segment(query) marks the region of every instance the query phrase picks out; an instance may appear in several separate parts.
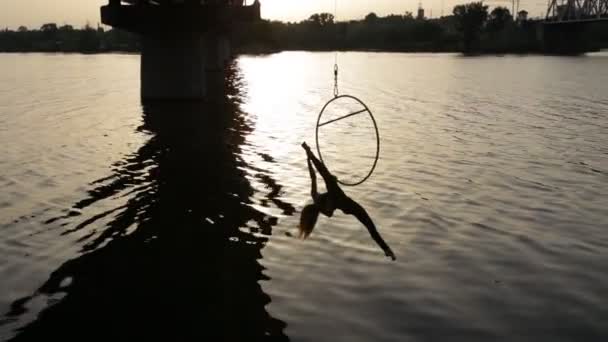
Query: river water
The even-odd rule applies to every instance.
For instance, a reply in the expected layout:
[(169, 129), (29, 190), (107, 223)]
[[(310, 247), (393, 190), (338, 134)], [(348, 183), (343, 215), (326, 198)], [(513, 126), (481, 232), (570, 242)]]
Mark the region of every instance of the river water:
[[(448, 54), (339, 53), (340, 91), (362, 98), (374, 114), (380, 133), (380, 158), (374, 175), (363, 185), (343, 189), (366, 209), (398, 258), (395, 262), (388, 260), (356, 218), (337, 213), (333, 218), (321, 217), (308, 241), (298, 239), (299, 212), (310, 200), (310, 183), (302, 141), (314, 146), (317, 113), (332, 96), (333, 53), (288, 52), (264, 56), (241, 56), (231, 67), (226, 100), (203, 105), (191, 103), (140, 103), (138, 55), (0, 55), (0, 339), (35, 340), (52, 337), (70, 340), (143, 338), (300, 341), (600, 341), (608, 340), (608, 62), (608, 52), (578, 57), (509, 56), (466, 57)], [(319, 134), (327, 166), (341, 179), (364, 175), (372, 163), (376, 145), (371, 122), (365, 113), (339, 122)]]

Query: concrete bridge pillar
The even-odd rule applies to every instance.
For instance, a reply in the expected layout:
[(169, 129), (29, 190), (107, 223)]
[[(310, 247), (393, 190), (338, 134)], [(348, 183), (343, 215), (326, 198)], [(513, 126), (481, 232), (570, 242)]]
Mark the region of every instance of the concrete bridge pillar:
[(165, 100), (200, 100), (214, 94), (216, 90), (223, 90), (224, 69), (230, 58), (230, 42), (228, 37), (216, 35), (197, 33), (183, 34), (169, 34), (147, 35), (142, 36), (141, 66), (141, 95), (142, 99)]
[(120, 0), (110, 0), (109, 4), (101, 8), (102, 20), (104, 24), (140, 34), (142, 42), (141, 61), (141, 98), (148, 100), (204, 100), (224, 90), (225, 67), (231, 58), (230, 30), (233, 20), (250, 21), (259, 19), (260, 5), (257, 0), (252, 6), (237, 6), (228, 1), (216, 1), (206, 5), (198, 3), (187, 3), (164, 5), (149, 3), (143, 0), (133, 5), (123, 5)]
[(226, 36), (213, 33), (206, 34), (204, 45), (205, 45), (205, 66), (204, 64), (205, 72), (204, 78), (205, 76), (207, 87), (207, 91), (206, 96), (215, 97), (223, 92), (225, 84), (225, 67), (229, 62), (231, 57), (230, 50), (230, 39)]
[(203, 99), (207, 96), (205, 49), (204, 38), (197, 34), (165, 34), (161, 35), (142, 35), (141, 68), (141, 98), (146, 99)]

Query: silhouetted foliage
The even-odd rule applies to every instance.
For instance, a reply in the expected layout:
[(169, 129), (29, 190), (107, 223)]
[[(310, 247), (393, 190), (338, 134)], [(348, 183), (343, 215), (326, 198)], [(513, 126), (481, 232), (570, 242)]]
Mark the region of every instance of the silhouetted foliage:
[(483, 4), (482, 2), (474, 2), (466, 4), (454, 6), (453, 13), (456, 19), (457, 24), (457, 28), (463, 35), (464, 52), (469, 52), (479, 47), (475, 46), (479, 43), (481, 33), (488, 16), (488, 6)]
[(495, 7), (491, 12), (488, 20), (487, 27), (488, 32), (497, 32), (505, 29), (505, 27), (513, 22), (513, 18), (509, 10), (505, 7)]
[(330, 25), (334, 23), (334, 15), (329, 13), (321, 13), (319, 14), (314, 14), (309, 17), (308, 22), (309, 22), (317, 26), (323, 26)]
[(87, 53), (98, 52), (115, 51), (134, 52), (139, 50), (140, 43), (137, 35), (119, 30), (113, 29), (107, 31), (100, 27), (96, 29), (88, 25), (81, 29), (76, 29), (70, 25), (59, 26), (54, 23), (46, 23), (37, 30), (29, 30), (24, 26), (20, 26), (16, 31), (8, 30), (0, 31), (0, 52), (83, 52)]
[(459, 38), (449, 17), (438, 19), (419, 21), (415, 20), (409, 11), (403, 15), (391, 15), (384, 17), (379, 17), (373, 13), (368, 14), (363, 20), (353, 20), (345, 22), (334, 22), (333, 16), (329, 14), (315, 14), (308, 19), (297, 23), (287, 23), (272, 21), (263, 21), (240, 26), (234, 33), (234, 41), (238, 51), (255, 52), (262, 52), (282, 50), (363, 50), (408, 51), (457, 51)]
[[(538, 40), (537, 33), (539, 22), (527, 20), (514, 20), (508, 8), (496, 7), (488, 14), (488, 7), (479, 2), (454, 6), (454, 15), (433, 19), (416, 20), (410, 11), (400, 15), (389, 15), (381, 18), (372, 11), (361, 20), (337, 22), (331, 13), (312, 14), (308, 19), (298, 22), (259, 21), (235, 26), (233, 33), (233, 46), (235, 52), (261, 53), (285, 50), (369, 50), (419, 52), (441, 52), (514, 53), (539, 52), (542, 47)], [(135, 52), (140, 50), (140, 40), (138, 35), (115, 29), (105, 30), (101, 27), (96, 29), (89, 26), (79, 29), (66, 25), (58, 27), (55, 23), (47, 23), (35, 31), (22, 26), (15, 31), (6, 29), (0, 32), (0, 52), (83, 52), (87, 53), (112, 51)], [(608, 47), (608, 31), (603, 23), (590, 24), (586, 34), (591, 46), (595, 48)]]
[(366, 14), (365, 20), (366, 22), (371, 23), (376, 22), (378, 20), (378, 16), (373, 12), (372, 12), (367, 15)]

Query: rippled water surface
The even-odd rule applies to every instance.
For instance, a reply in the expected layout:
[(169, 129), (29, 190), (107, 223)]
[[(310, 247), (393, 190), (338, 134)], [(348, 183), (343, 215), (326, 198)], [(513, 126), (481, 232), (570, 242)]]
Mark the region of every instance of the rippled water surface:
[[(607, 341), (608, 331), (608, 54), (601, 53), (580, 57), (463, 57), (456, 55), (340, 53), (341, 91), (360, 97), (371, 107), (380, 129), (381, 153), (376, 172), (366, 184), (344, 190), (366, 208), (397, 256), (396, 263), (388, 260), (353, 216), (321, 217), (309, 241), (296, 239), (300, 209), (309, 202), (310, 185), (302, 141), (313, 143), (318, 112), (331, 97), (333, 54), (292, 52), (265, 56), (242, 56), (233, 64), (227, 86), (228, 100), (210, 104), (140, 103), (138, 55), (0, 55), (0, 339), (81, 338), (80, 328), (100, 338), (141, 338), (165, 336), (176, 340), (213, 337), (217, 340), (376, 341)], [(373, 160), (374, 131), (367, 116), (355, 116), (320, 133), (325, 162), (341, 178), (363, 175)]]

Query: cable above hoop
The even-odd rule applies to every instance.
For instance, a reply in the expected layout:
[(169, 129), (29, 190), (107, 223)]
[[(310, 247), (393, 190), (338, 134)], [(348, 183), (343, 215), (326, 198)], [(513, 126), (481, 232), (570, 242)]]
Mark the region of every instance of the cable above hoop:
[(338, 79), (338, 73), (339, 69), (338, 68), (338, 64), (335, 64), (334, 67), (334, 97), (338, 97), (339, 96)]
[[(317, 151), (322, 162), (325, 164), (319, 142), (319, 129), (324, 126), (352, 117), (363, 113), (367, 113), (372, 121), (376, 139), (376, 152), (374, 160), (368, 173), (361, 179), (355, 182), (347, 182), (337, 179), (338, 183), (348, 186), (356, 186), (361, 184), (368, 180), (375, 171), (380, 155), (380, 135), (376, 121), (371, 111), (363, 101), (353, 96), (344, 94), (340, 96), (339, 89), (339, 83), (338, 44), (339, 40), (338, 31), (337, 16), (338, 0), (334, 0), (335, 5), (334, 12), (335, 45), (335, 61), (333, 70), (334, 76), (333, 98), (325, 104), (318, 117), (316, 127), (315, 136)], [(323, 122), (321, 120), (328, 106), (336, 101), (341, 99), (349, 99), (361, 105), (363, 109), (355, 111), (333, 119)]]
[(334, 22), (335, 38), (335, 42), (336, 46), (334, 47), (336, 51), (335, 52), (334, 73), (334, 98), (337, 98), (339, 96), (338, 77), (339, 70), (338, 61), (338, 54), (337, 47), (338, 39), (337, 20), (337, 16), (338, 0), (334, 0)]

